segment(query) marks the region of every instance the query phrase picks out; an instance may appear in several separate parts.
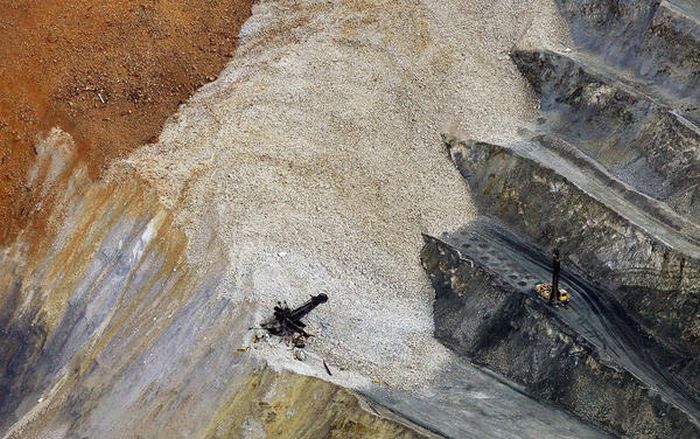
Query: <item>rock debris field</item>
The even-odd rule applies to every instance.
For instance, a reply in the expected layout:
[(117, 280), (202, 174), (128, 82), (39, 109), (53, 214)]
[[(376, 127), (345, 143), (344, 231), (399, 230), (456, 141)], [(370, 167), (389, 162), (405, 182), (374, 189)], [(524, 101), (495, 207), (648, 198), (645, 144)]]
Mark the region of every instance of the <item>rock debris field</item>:
[[(472, 192), (444, 141), (452, 136), (508, 145), (546, 115), (546, 109), (512, 59), (513, 49), (548, 47), (568, 54), (570, 32), (555, 0), (406, 0), (259, 0), (252, 3), (234, 0), (203, 6), (165, 2), (118, 3), (90, 14), (77, 7), (75, 15), (44, 14), (57, 20), (48, 41), (67, 53), (61, 69), (49, 70), (35, 105), (51, 109), (22, 125), (23, 161), (1, 159), (16, 164), (0, 201), (0, 219), (21, 210), (0, 238), (0, 330), (7, 336), (0, 345), (0, 438), (91, 437), (322, 437), (605, 438), (598, 425), (577, 419), (572, 413), (542, 404), (515, 381), (471, 364), (468, 356), (436, 337), (436, 297), (453, 297), (448, 289), (430, 283), (444, 273), (427, 269), (422, 251), (427, 238), (477, 223), (479, 191)], [(323, 292), (330, 298), (303, 319), (311, 336), (301, 352), (259, 328), (280, 300), (294, 307)], [(86, 13), (93, 21), (83, 40), (97, 39), (110, 68), (85, 77), (92, 63), (80, 53), (99, 57), (99, 50), (71, 44), (67, 31)], [(70, 95), (73, 80), (89, 94)], [(179, 23), (189, 24), (185, 33), (174, 35)], [(144, 69), (121, 69), (132, 60)], [(21, 17), (39, 11), (14, 8)], [(119, 34), (134, 29), (121, 45)], [(10, 204), (17, 190), (27, 195)], [(10, 92), (0, 104), (16, 99)], [(42, 51), (41, 62), (53, 59)]]
[[(432, 291), (418, 262), (422, 233), (454, 229), (475, 216), (468, 189), (449, 160), (439, 137), (447, 129), (497, 141), (508, 141), (536, 112), (537, 103), (507, 55), (515, 42), (530, 39), (565, 45), (554, 4), (548, 1), (448, 1), (370, 2), (262, 1), (255, 4), (252, 17), (243, 26), (238, 54), (213, 83), (207, 85), (182, 107), (154, 145), (144, 147), (114, 167), (110, 176), (113, 181), (133, 170), (153, 185), (164, 205), (172, 209), (190, 239), (187, 252), (193, 265), (214, 263), (210, 246), (216, 242), (225, 250), (228, 272), (219, 294), (258, 303), (261, 320), (278, 299), (300, 304), (312, 294), (327, 292), (331, 301), (309, 317), (315, 335), (308, 349), (340, 366), (400, 387), (421, 385), (430, 379), (451, 354), (432, 337)], [(265, 355), (279, 356), (275, 349), (263, 348)]]

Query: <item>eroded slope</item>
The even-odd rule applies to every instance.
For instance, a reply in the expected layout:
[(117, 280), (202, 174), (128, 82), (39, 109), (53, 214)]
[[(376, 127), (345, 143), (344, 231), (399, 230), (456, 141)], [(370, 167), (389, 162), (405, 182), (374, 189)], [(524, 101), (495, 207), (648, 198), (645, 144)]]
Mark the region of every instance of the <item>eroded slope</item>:
[[(386, 390), (385, 402), (412, 414), (410, 419), (460, 437), (481, 437), (496, 428), (502, 437), (601, 437), (601, 433), (562, 412), (551, 413), (510, 387), (462, 363), (432, 338), (431, 292), (415, 256), (421, 245), (419, 232), (454, 226), (473, 214), (468, 191), (444, 153), (438, 133), (450, 123), (496, 140), (512, 139), (520, 122), (530, 116), (536, 104), (505, 52), (534, 22), (535, 34), (544, 35), (554, 19), (552, 4), (508, 1), (326, 2), (260, 1), (242, 31), (242, 44), (233, 61), (215, 82), (204, 87), (166, 127), (157, 144), (146, 147), (108, 171), (109, 182), (90, 190), (63, 178), (70, 200), (58, 200), (64, 210), (55, 212), (56, 238), (43, 243), (42, 252), (27, 261), (22, 240), (9, 247), (5, 280), (18, 289), (7, 304), (9, 324), (18, 327), (10, 348), (28, 344), (26, 368), (7, 364), (12, 381), (5, 421), (13, 433), (74, 434), (112, 438), (122, 430), (196, 436), (221, 427), (221, 435), (240, 433), (227, 417), (259, 407), (255, 391), (241, 402), (241, 412), (227, 411), (232, 397), (248, 383), (261, 383), (248, 366), (258, 360), (334, 380), (342, 385)], [(251, 343), (247, 329), (265, 316), (280, 297), (294, 304), (319, 291), (327, 291), (331, 302), (308, 320), (316, 336), (309, 344), (309, 361), (297, 363), (283, 344), (260, 344), (242, 353), (236, 350)], [(332, 398), (327, 406), (311, 404), (331, 426), (338, 423)], [(457, 387), (456, 397), (441, 399), (437, 417), (434, 392)], [(275, 433), (280, 419), (273, 416), (261, 430)], [(37, 173), (37, 187), (52, 173), (49, 165)], [(391, 426), (377, 434), (413, 434)], [(319, 359), (327, 359), (335, 375), (328, 377)], [(455, 364), (467, 371), (456, 379), (449, 373)], [(357, 432), (377, 421), (358, 421)], [(317, 385), (297, 377), (306, 386)]]
[(37, 158), (35, 143), (56, 126), (71, 134), (77, 146), (79, 160), (87, 163), (90, 174), (96, 177), (115, 158), (124, 156), (143, 143), (156, 139), (166, 119), (197, 89), (214, 78), (235, 50), (240, 27), (250, 13), (250, 0), (201, 1), (52, 1), (0, 1), (0, 199), (0, 244), (8, 244), (31, 219), (39, 226), (48, 211), (36, 209), (36, 204), (42, 197), (27, 185), (28, 173)]

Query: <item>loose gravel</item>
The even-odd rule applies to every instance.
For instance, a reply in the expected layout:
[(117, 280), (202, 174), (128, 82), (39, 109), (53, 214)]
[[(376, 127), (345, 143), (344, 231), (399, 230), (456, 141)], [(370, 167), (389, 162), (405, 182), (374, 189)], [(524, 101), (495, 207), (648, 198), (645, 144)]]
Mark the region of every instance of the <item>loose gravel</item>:
[[(225, 257), (229, 268), (219, 294), (258, 303), (261, 320), (279, 298), (295, 305), (320, 292), (327, 292), (331, 300), (309, 316), (310, 331), (317, 335), (307, 347), (312, 354), (348, 371), (405, 388), (427, 383), (452, 354), (432, 337), (432, 291), (418, 260), (422, 232), (435, 233), (459, 227), (476, 215), (468, 189), (446, 154), (439, 135), (444, 132), (458, 132), (492, 142), (505, 142), (516, 137), (518, 128), (532, 118), (538, 104), (507, 55), (517, 41), (565, 46), (564, 32), (552, 0), (382, 0), (368, 1), (265, 0), (257, 2), (241, 33), (241, 44), (233, 60), (214, 82), (201, 89), (168, 124), (156, 144), (145, 146), (113, 168), (109, 177), (116, 181), (134, 171), (151, 183), (190, 237), (188, 253), (191, 264), (203, 266)], [(304, 363), (292, 359), (284, 345), (271, 345), (257, 350), (294, 368)]]

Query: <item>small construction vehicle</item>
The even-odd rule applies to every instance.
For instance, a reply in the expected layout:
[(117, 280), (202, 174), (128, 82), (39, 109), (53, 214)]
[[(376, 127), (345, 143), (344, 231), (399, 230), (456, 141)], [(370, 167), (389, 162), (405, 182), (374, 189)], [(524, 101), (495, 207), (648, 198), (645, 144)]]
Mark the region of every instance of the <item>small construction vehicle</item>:
[[(552, 283), (540, 283), (535, 286), (535, 292), (543, 299), (553, 306), (567, 306), (571, 299), (571, 296), (568, 291), (559, 288), (560, 268), (560, 257), (559, 250), (555, 248), (552, 253), (553, 258), (552, 277)], [(556, 291), (556, 295), (552, 293)]]
[(310, 336), (304, 329), (306, 325), (300, 320), (319, 305), (328, 301), (328, 296), (324, 293), (315, 296), (311, 296), (310, 300), (295, 309), (290, 309), (286, 302), (278, 302), (274, 309), (273, 317), (261, 324), (261, 327), (273, 335), (294, 337), (297, 333), (302, 337), (308, 337)]

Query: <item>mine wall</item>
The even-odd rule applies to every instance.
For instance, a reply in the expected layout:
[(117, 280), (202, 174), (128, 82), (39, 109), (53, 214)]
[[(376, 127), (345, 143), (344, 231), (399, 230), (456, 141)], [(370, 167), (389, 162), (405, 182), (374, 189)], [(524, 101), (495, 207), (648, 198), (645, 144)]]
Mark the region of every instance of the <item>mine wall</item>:
[[(40, 187), (49, 180), (61, 190), (50, 219), (58, 227), (40, 246), (32, 249), (20, 239), (0, 252), (0, 288), (8, 293), (0, 296), (0, 324), (3, 330), (0, 346), (0, 436), (9, 438), (78, 437), (123, 437), (124, 432), (137, 432), (145, 437), (245, 437), (252, 434), (274, 437), (431, 437), (435, 435), (378, 407), (370, 409), (356, 393), (329, 382), (269, 368), (263, 360), (235, 350), (250, 345), (250, 327), (256, 323), (255, 304), (219, 294), (226, 259), (222, 254), (219, 265), (195, 266), (183, 255), (188, 240), (150, 188), (134, 175), (118, 181), (93, 182), (83, 165), (74, 166), (53, 152), (64, 147), (70, 157), (71, 144), (67, 135), (55, 129), (38, 162), (34, 184)], [(209, 252), (221, 252), (216, 242), (210, 242)]]
[(539, 97), (541, 109), (548, 116), (536, 130), (550, 133), (573, 144), (622, 181), (633, 186), (646, 195), (665, 202), (676, 211), (695, 219), (699, 218), (697, 187), (700, 180), (700, 156), (698, 152), (700, 133), (688, 114), (673, 107), (671, 102), (666, 103), (650, 98), (643, 89), (591, 67), (587, 59), (546, 49), (538, 50), (516, 50), (510, 55)]
[(698, 87), (700, 79), (696, 73), (700, 64), (700, 33), (698, 23), (700, 8), (692, 0), (621, 0), (557, 0), (560, 10), (569, 23), (574, 44), (579, 48), (600, 57), (605, 64), (628, 71), (640, 79), (653, 82), (656, 89), (685, 103), (692, 108), (700, 96)]
[[(31, 148), (32, 159), (13, 185), (34, 195), (11, 209), (45, 224), (14, 223), (0, 252), (0, 436), (10, 438), (81, 437), (204, 437), (359, 438), (476, 437), (497, 427), (502, 435), (601, 437), (607, 434), (639, 438), (700, 438), (700, 8), (689, 0), (556, 0), (571, 29), (573, 47), (514, 47), (509, 58), (501, 46), (462, 52), (472, 36), (461, 29), (484, 33), (498, 26), (518, 34), (525, 30), (465, 9), (475, 20), (450, 22), (461, 2), (400, 4), (396, 2), (256, 2), (262, 12), (242, 30), (250, 39), (240, 62), (176, 114), (160, 140), (155, 134), (170, 109), (154, 119), (145, 138), (131, 139), (124, 152), (146, 141), (153, 144), (100, 178), (80, 161), (71, 137), (57, 128)], [(319, 259), (323, 272), (349, 270), (323, 284), (313, 272), (297, 289), (337, 286), (336, 326), (325, 323), (328, 350), (365, 375), (360, 378), (323, 360), (256, 356), (251, 328), (261, 321), (263, 293), (276, 295), (297, 278), (273, 273), (246, 295), (228, 276), (230, 248), (255, 243), (241, 258), (254, 254), (264, 234), (284, 237), (276, 243), (301, 250), (294, 260), (284, 251), (269, 252), (289, 272), (308, 269), (307, 253)], [(469, 100), (483, 85), (468, 74), (489, 70), (499, 92), (488, 124), (489, 142), (448, 134), (440, 142), (437, 127), (455, 105), (458, 117), (477, 107), (463, 128), (483, 119), (482, 104), (493, 99)], [(414, 374), (398, 390), (375, 376), (361, 395), (336, 383), (369, 384), (368, 371), (357, 366), (365, 349), (378, 364), (401, 370), (435, 363), (441, 374)], [(550, 279), (549, 251), (560, 248), (564, 266), (562, 284), (574, 297), (566, 308), (549, 305), (533, 292), (536, 284)], [(431, 338), (430, 290), (415, 262), (419, 226), (472, 222), (439, 238), (426, 235), (420, 260), (434, 289), (434, 335), (448, 350)], [(506, 115), (514, 106), (529, 116), (537, 103), (538, 118), (509, 143), (521, 118)], [(80, 106), (107, 107), (100, 90), (86, 87)], [(189, 91), (217, 78), (201, 71), (185, 82)], [(197, 239), (198, 263), (188, 258), (186, 229)], [(496, 372), (474, 381), (471, 362)], [(493, 55), (485, 64), (471, 64), (483, 51)], [(167, 103), (173, 107), (187, 92), (171, 93)], [(314, 375), (278, 370), (279, 362)], [(413, 275), (384, 280), (410, 266)], [(516, 17), (515, 3), (496, 5)], [(372, 159), (378, 143), (389, 152)], [(252, 257), (253, 270), (270, 270)], [(31, 227), (47, 234), (30, 240)], [(301, 226), (309, 226), (292, 241), (286, 241)], [(378, 261), (396, 250), (402, 258)], [(352, 253), (369, 243), (372, 251)], [(518, 89), (526, 96), (510, 100)], [(137, 92), (122, 97), (138, 101)], [(342, 255), (327, 271), (326, 263)]]
[(670, 404), (627, 371), (601, 361), (593, 346), (562, 322), (551, 309), (539, 299), (520, 292), (476, 260), (464, 258), (457, 249), (438, 239), (425, 236), (426, 244), (420, 257), (436, 291), (435, 307), (436, 337), (461, 354), (525, 386), (526, 391), (539, 398), (561, 406), (608, 431), (629, 437), (668, 437), (691, 438), (700, 434), (700, 428), (682, 411)]
[(396, 416), (359, 396), (352, 391), (317, 378), (286, 372), (278, 372), (261, 365), (230, 399), (223, 404), (213, 418), (209, 429), (203, 437), (211, 438), (244, 437), (257, 433), (263, 433), (264, 437), (295, 438), (354, 438), (381, 437), (405, 439), (442, 437)]
[[(123, 3), (133, 23), (106, 7), (46, 10), (25, 5), (36, 18), (38, 32), (22, 28), (36, 40), (50, 43), (49, 57), (25, 43), (28, 57), (64, 68), (67, 80), (46, 87), (53, 105), (62, 109), (57, 120), (42, 120), (42, 133), (27, 127), (22, 167), (11, 153), (13, 191), (0, 202), (16, 223), (1, 230), (0, 270), (0, 432), (2, 438), (91, 437), (436, 437), (482, 437), (496, 432), (501, 437), (605, 437), (604, 433), (562, 410), (542, 411), (540, 403), (456, 357), (432, 338), (431, 293), (414, 256), (421, 244), (419, 230), (426, 224), (454, 224), (473, 211), (466, 189), (442, 152), (438, 125), (452, 115), (451, 102), (459, 103), (472, 120), (483, 120), (481, 105), (461, 98), (480, 94), (494, 121), (511, 125), (497, 135), (512, 136), (523, 114), (530, 114), (532, 100), (514, 66), (501, 56), (535, 18), (557, 20), (537, 5), (510, 0), (499, 5), (490, 18), (481, 13), (491, 2), (360, 2), (256, 1), (251, 19), (240, 29), (250, 3), (220, 2), (212, 6)], [(249, 328), (269, 317), (274, 300), (298, 298), (327, 289), (332, 301), (318, 320), (317, 345), (330, 366), (310, 347), (307, 360), (294, 357), (284, 342), (256, 343)], [(154, 58), (151, 46), (119, 38), (123, 28), (152, 42), (156, 48), (171, 41), (170, 25), (179, 37), (196, 35), (197, 63), (184, 54), (182, 41)], [(184, 26), (187, 10), (216, 16), (225, 30), (195, 16), (196, 33)], [(17, 68), (49, 79), (53, 70), (35, 66)], [(99, 68), (103, 59), (117, 63), (119, 76)], [(86, 33), (79, 23), (89, 18), (90, 24), (105, 25)], [(343, 386), (361, 390), (379, 403), (369, 401)], [(25, 201), (11, 196), (19, 190), (33, 195)], [(77, 30), (75, 36), (53, 33), (59, 28)], [(242, 46), (232, 53), (239, 27)], [(21, 101), (14, 98), (8, 108), (13, 114)], [(492, 122), (484, 121), (481, 131), (491, 131)], [(493, 38), (493, 28), (503, 29), (503, 35)], [(488, 69), (489, 77), (470, 78)]]
[(531, 237), (544, 248), (559, 247), (573, 264), (619, 288), (617, 299), (621, 305), (655, 335), (667, 341), (669, 345), (687, 352), (696, 352), (700, 347), (700, 328), (697, 317), (700, 292), (697, 287), (700, 276), (700, 261), (674, 249), (638, 227), (549, 168), (499, 146), (481, 143), (450, 143), (450, 150), (458, 167), (467, 178), (479, 202), (485, 210), (492, 212), (505, 222)]

